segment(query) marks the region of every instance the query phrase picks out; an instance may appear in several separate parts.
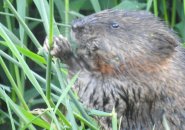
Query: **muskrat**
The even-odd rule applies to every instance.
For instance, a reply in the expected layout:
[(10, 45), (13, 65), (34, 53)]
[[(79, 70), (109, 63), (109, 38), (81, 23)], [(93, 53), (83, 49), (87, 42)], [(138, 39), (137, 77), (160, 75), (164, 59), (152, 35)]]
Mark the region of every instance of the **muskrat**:
[[(72, 37), (77, 43), (78, 46), (75, 54), (72, 50), (68, 40), (61, 35), (54, 37), (54, 46), (51, 52), (54, 56), (58, 57), (68, 65), (71, 72), (76, 72), (81, 70), (77, 81), (75, 85), (75, 89), (78, 93), (80, 100), (86, 107), (101, 110), (107, 112), (111, 112), (114, 107), (116, 111), (119, 119), (122, 116), (121, 129), (142, 129), (146, 130), (155, 128), (156, 130), (160, 130), (165, 128), (162, 122), (166, 119), (171, 129), (178, 129), (185, 130), (185, 59), (184, 50), (181, 46), (178, 38), (173, 31), (166, 26), (163, 22), (149, 12), (141, 11), (104, 10), (104, 11), (73, 21), (72, 26)], [(103, 129), (111, 129), (111, 119), (107, 117), (105, 118), (100, 118), (99, 121), (102, 125)]]

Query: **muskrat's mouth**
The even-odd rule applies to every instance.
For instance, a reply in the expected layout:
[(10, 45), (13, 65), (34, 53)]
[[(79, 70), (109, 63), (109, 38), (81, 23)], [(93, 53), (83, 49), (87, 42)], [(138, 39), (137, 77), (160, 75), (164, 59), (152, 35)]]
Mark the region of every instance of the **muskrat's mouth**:
[(70, 34), (73, 41), (77, 41), (75, 34), (75, 33), (72, 29), (70, 33)]
[(71, 31), (70, 36), (71, 34), (71, 40), (77, 44), (79, 46), (83, 45), (84, 46), (85, 46), (84, 42), (83, 42), (80, 40), (79, 39), (77, 36), (77, 33), (72, 30)]

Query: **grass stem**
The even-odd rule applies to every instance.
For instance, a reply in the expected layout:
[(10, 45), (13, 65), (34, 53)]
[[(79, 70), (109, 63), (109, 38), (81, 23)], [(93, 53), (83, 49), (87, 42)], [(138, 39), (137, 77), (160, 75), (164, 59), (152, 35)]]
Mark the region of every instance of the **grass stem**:
[(47, 64), (46, 77), (46, 82), (47, 80), (46, 87), (46, 96), (48, 100), (51, 100), (51, 84), (50, 86), (51, 80), (51, 67), (52, 57), (50, 53), (53, 41), (53, 20), (54, 16), (53, 5), (53, 0), (51, 0), (49, 1), (50, 9), (50, 17), (49, 22), (50, 20), (49, 25), (49, 50), (48, 57), (47, 61), (48, 60)]

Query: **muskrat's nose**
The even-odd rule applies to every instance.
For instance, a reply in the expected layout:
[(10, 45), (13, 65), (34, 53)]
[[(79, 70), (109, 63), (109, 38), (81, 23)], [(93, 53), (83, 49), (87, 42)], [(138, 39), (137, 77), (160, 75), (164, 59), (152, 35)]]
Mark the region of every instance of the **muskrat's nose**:
[(84, 27), (84, 23), (81, 19), (77, 19), (73, 21), (72, 24), (72, 29), (74, 32), (78, 30), (83, 28)]

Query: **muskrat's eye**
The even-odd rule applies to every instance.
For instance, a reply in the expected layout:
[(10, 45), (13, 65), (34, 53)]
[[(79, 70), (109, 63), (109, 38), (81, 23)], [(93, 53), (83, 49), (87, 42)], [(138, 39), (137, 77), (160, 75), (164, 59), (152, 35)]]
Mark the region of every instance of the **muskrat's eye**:
[(113, 28), (118, 28), (119, 26), (119, 24), (117, 23), (112, 23), (111, 26)]

